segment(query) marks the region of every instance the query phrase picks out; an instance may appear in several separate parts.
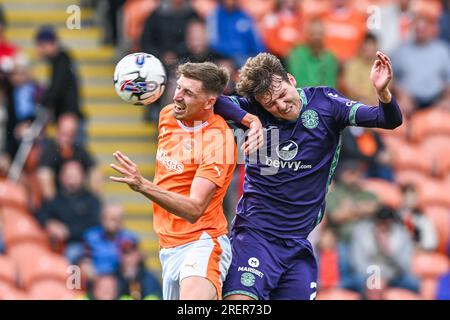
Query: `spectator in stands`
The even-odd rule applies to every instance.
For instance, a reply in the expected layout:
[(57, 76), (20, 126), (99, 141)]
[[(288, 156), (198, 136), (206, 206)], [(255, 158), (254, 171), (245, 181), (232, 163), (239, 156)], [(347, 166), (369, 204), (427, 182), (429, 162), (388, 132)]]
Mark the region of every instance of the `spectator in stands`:
[(136, 52), (140, 51), (140, 41), (144, 24), (149, 15), (158, 7), (160, 0), (126, 0), (123, 6), (123, 31), (124, 35), (125, 47), (131, 52)]
[(319, 290), (335, 288), (339, 287), (340, 281), (340, 272), (339, 267), (340, 261), (339, 257), (338, 240), (334, 231), (334, 230), (328, 227), (321, 228), (320, 236), (317, 248), (318, 272), (319, 286)]
[(439, 26), (439, 34), (441, 39), (445, 41), (450, 45), (450, 0), (444, 0), (443, 2), (444, 6), (443, 11), (440, 17)]
[(13, 63), (12, 58), (17, 54), (18, 50), (15, 45), (8, 41), (6, 37), (6, 30), (7, 24), (2, 10), (0, 8), (0, 15), (1, 13), (0, 20), (0, 69), (4, 71), (8, 71), (12, 69)]
[(187, 27), (190, 21), (198, 19), (198, 17), (191, 7), (188, 0), (170, 0), (168, 1), (161, 1), (160, 6), (148, 16), (143, 27), (142, 34), (140, 42), (142, 51), (152, 54), (160, 58), (166, 69), (168, 80), (167, 88), (161, 98), (154, 103), (151, 108), (146, 109), (145, 119), (152, 122), (158, 122), (159, 116), (159, 110), (164, 106), (172, 102), (172, 97), (170, 88), (174, 87), (176, 78), (175, 71), (179, 61), (183, 54), (187, 51), (185, 39)]
[(32, 122), (35, 119), (37, 103), (39, 92), (39, 88), (36, 82), (32, 78), (30, 72), (30, 65), (24, 56), (20, 55), (16, 55), (14, 59), (14, 66), (9, 75), (9, 80), (12, 85), (11, 100), (8, 104), (8, 115), (6, 141), (6, 149), (11, 157), (14, 158), (21, 141)]
[(436, 297), (437, 300), (450, 300), (450, 271), (439, 278)]
[(39, 56), (47, 61), (50, 65), (51, 69), (49, 85), (44, 93), (41, 101), (42, 105), (50, 110), (54, 120), (57, 121), (61, 115), (68, 113), (73, 114), (79, 118), (80, 122), (78, 129), (77, 142), (84, 143), (84, 117), (80, 108), (80, 98), (78, 84), (78, 79), (73, 62), (68, 52), (61, 47), (57, 36), (53, 28), (49, 26), (43, 26), (38, 31), (35, 37), (36, 46)]
[(331, 0), (331, 10), (324, 16), (324, 20), (326, 32), (325, 40), (326, 46), (338, 59), (339, 61), (344, 62), (355, 56), (362, 44), (366, 31), (366, 20), (364, 15), (353, 7), (350, 0)]
[(337, 181), (331, 189), (327, 196), (327, 209), (330, 226), (336, 229), (339, 240), (346, 243), (350, 240), (351, 234), (355, 224), (361, 220), (366, 219), (374, 215), (379, 206), (379, 202), (376, 196), (372, 193), (362, 189), (362, 185), (364, 177), (363, 165), (358, 161), (352, 160), (348, 160), (338, 165), (337, 174)]
[(216, 9), (207, 17), (207, 28), (209, 32), (209, 41), (213, 50), (233, 60), (238, 67), (242, 66), (248, 58), (266, 50), (260, 36), (257, 31), (253, 20), (239, 8), (237, 0), (221, 0)]
[(118, 13), (121, 8), (126, 1), (127, 0), (107, 0), (106, 17), (105, 21), (107, 25), (104, 32), (105, 36), (104, 43), (107, 44), (111, 44), (116, 47), (119, 37), (119, 32), (120, 30), (118, 26)]
[(423, 13), (419, 12), (414, 20), (414, 41), (401, 45), (395, 52), (392, 57), (394, 71), (398, 92), (398, 96), (404, 109), (407, 114), (418, 108), (426, 108), (440, 103), (446, 99), (450, 99), (450, 50), (447, 44), (437, 38), (436, 31), (436, 17)]
[(414, 15), (412, 8), (412, 0), (397, 0), (378, 4), (379, 14), (379, 24), (370, 29), (370, 32), (374, 33), (379, 41), (379, 46), (381, 50), (389, 55), (401, 44), (410, 41), (412, 38), (412, 23)]
[(85, 178), (83, 169), (80, 163), (72, 160), (65, 163), (60, 170), (60, 187), (55, 197), (43, 205), (36, 215), (39, 221), (45, 228), (50, 238), (51, 243), (56, 250), (63, 248), (64, 254), (71, 264), (78, 261), (84, 253), (83, 234), (92, 227), (98, 225), (101, 205), (99, 199), (93, 194), (84, 188), (84, 184)]
[(378, 132), (369, 128), (353, 127), (349, 127), (343, 130), (341, 137), (342, 141), (341, 157), (341, 161), (353, 160), (360, 161), (364, 166), (367, 178), (378, 178), (390, 181), (394, 181), (394, 175), (391, 164), (392, 160), (392, 155), (385, 147), (381, 137)]
[(349, 257), (349, 247), (353, 230), (358, 222), (366, 220), (375, 214), (379, 206), (379, 202), (376, 196), (372, 193), (362, 189), (362, 185), (364, 173), (362, 165), (360, 162), (353, 160), (348, 160), (338, 165), (337, 179), (327, 196), (327, 203), (328, 223), (330, 227), (334, 229), (338, 238), (340, 281), (340, 286), (346, 289), (357, 291), (361, 293), (363, 291), (361, 277), (351, 268)]
[(265, 15), (262, 20), (260, 27), (261, 32), (264, 42), (267, 47), (268, 51), (282, 59), (286, 58), (293, 48), (301, 42), (303, 36), (304, 22), (304, 17), (301, 8), (301, 0), (279, 0), (277, 4), (276, 10)]
[(375, 56), (378, 49), (378, 45), (377, 38), (369, 32), (365, 37), (361, 47), (357, 56), (351, 59), (345, 64), (344, 69), (343, 76), (345, 84), (344, 84), (348, 97), (356, 101), (360, 101), (369, 105), (377, 105), (378, 101), (376, 93), (371, 82), (367, 75), (371, 73), (373, 62), (373, 57)]
[(209, 48), (208, 37), (205, 23), (201, 20), (196, 19), (190, 21), (187, 27), (185, 43), (186, 43), (186, 51), (182, 53), (180, 57), (182, 61), (198, 63), (208, 61), (216, 62), (223, 57)]
[(338, 62), (333, 53), (325, 49), (324, 39), (325, 33), (325, 29), (321, 20), (313, 20), (308, 24), (306, 32), (306, 40), (305, 44), (294, 48), (287, 58), (287, 69), (297, 80), (298, 87), (315, 86), (325, 86), (336, 87), (337, 83), (338, 67)]
[(438, 242), (436, 231), (432, 223), (423, 213), (418, 207), (418, 196), (415, 187), (412, 185), (402, 185), (403, 201), (402, 205), (399, 210), (399, 214), (405, 227), (410, 233), (412, 238), (418, 249), (429, 251), (433, 251), (437, 248)]
[(11, 159), (7, 152), (0, 152), (0, 181), (1, 181), (7, 178), (11, 162)]
[[(436, 297), (437, 300), (450, 300), (450, 269), (448, 272), (441, 276), (438, 282)], [(449, 240), (447, 247), (447, 255), (450, 259), (450, 242)]]
[(137, 241), (137, 236), (133, 233), (123, 228), (122, 224), (124, 211), (121, 205), (112, 203), (108, 203), (103, 206), (101, 216), (101, 225), (89, 229), (83, 236), (87, 251), (87, 256), (91, 261), (97, 275), (103, 274), (114, 273), (118, 271), (120, 263), (120, 249), (123, 242), (128, 241)]
[(376, 266), (379, 268), (379, 274), (388, 287), (398, 287), (417, 292), (419, 288), (419, 281), (410, 272), (410, 268), (414, 251), (414, 245), (408, 233), (402, 224), (397, 221), (392, 210), (386, 207), (381, 207), (376, 213), (374, 217), (366, 221), (361, 222), (353, 229), (350, 250), (350, 256), (352, 265), (360, 277), (364, 279), (364, 285), (367, 277), (371, 275), (369, 267)]
[(141, 49), (145, 52), (149, 53), (161, 58), (166, 68), (172, 73), (180, 57), (186, 50), (186, 33), (187, 27), (190, 21), (198, 18), (196, 14), (190, 6), (188, 1), (182, 0), (171, 0), (167, 1), (161, 1), (159, 7), (148, 16), (143, 28), (141, 40)]
[(39, 162), (38, 175), (44, 200), (48, 200), (54, 197), (58, 188), (58, 183), (57, 178), (63, 163), (69, 160), (75, 160), (80, 162), (89, 180), (89, 190), (100, 196), (102, 185), (102, 175), (93, 158), (84, 146), (75, 143), (75, 139), (78, 123), (77, 117), (72, 114), (64, 114), (58, 119), (56, 140), (46, 140), (42, 147), (41, 157)]
[(118, 286), (118, 282), (116, 277), (112, 274), (104, 274), (96, 277), (91, 285), (91, 289), (87, 293), (84, 299), (89, 300), (115, 300), (119, 298)]
[(146, 269), (142, 254), (139, 249), (137, 241), (131, 239), (122, 243), (121, 246), (120, 268), (117, 277), (119, 284), (119, 293), (122, 299), (143, 300), (160, 300), (162, 297), (162, 292), (161, 285), (156, 276), (151, 272)]

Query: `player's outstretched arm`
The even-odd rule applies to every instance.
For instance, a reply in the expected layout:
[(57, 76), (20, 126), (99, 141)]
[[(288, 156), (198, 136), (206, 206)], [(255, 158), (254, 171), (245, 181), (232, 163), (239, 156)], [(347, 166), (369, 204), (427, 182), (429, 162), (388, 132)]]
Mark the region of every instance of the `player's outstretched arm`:
[(393, 78), (393, 73), (392, 64), (390, 58), (382, 52), (378, 51), (377, 54), (377, 58), (374, 63), (372, 67), (370, 77), (373, 85), (378, 95), (379, 100), (383, 103), (390, 103), (392, 99), (392, 95), (388, 87), (390, 83)]
[(192, 184), (189, 197), (162, 189), (143, 177), (140, 173), (136, 164), (120, 151), (116, 151), (113, 155), (120, 165), (110, 164), (113, 169), (122, 174), (122, 177), (109, 177), (113, 181), (127, 184), (131, 189), (142, 194), (168, 211), (194, 224), (202, 215), (208, 206), (216, 190), (216, 185), (211, 181), (205, 178), (199, 177), (195, 177)]

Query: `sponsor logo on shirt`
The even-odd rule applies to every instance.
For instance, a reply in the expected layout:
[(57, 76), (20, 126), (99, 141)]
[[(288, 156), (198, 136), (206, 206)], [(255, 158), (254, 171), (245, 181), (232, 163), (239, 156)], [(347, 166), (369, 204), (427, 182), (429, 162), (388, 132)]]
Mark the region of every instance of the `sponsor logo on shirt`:
[(278, 155), (280, 159), (287, 161), (292, 159), (297, 155), (298, 151), (298, 147), (297, 143), (291, 140), (287, 141), (279, 144), (276, 148), (276, 152)]
[(168, 155), (167, 151), (161, 148), (160, 147), (157, 151), (156, 160), (162, 165), (169, 171), (174, 171), (178, 174), (179, 174), (183, 173), (184, 169), (184, 164), (174, 159), (171, 159)]
[(251, 267), (256, 268), (258, 267), (260, 263), (259, 261), (260, 260), (255, 257), (251, 257), (248, 261), (248, 263)]

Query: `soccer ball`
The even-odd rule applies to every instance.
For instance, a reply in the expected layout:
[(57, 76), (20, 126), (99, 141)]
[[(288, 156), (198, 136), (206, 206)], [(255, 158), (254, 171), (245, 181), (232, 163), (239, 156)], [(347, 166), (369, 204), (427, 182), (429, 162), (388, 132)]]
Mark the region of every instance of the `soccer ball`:
[(147, 105), (156, 101), (163, 93), (165, 89), (167, 80), (166, 74), (163, 66), (160, 60), (154, 56), (150, 54), (140, 52), (127, 55), (118, 62), (115, 68), (114, 75), (114, 84), (115, 90), (119, 97), (128, 103), (136, 105)]

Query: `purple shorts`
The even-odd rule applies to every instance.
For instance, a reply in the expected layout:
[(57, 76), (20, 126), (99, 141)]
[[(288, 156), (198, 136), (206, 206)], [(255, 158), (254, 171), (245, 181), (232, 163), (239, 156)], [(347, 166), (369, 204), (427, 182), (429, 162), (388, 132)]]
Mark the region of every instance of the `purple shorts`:
[(309, 241), (305, 239), (294, 240), (277, 238), (270, 235), (264, 236), (259, 232), (243, 227), (233, 229), (230, 237), (232, 246), (232, 261), (223, 288), (223, 298), (235, 294), (247, 295), (254, 299), (267, 300), (312, 300), (316, 297), (317, 277), (317, 266), (312, 247)]

